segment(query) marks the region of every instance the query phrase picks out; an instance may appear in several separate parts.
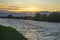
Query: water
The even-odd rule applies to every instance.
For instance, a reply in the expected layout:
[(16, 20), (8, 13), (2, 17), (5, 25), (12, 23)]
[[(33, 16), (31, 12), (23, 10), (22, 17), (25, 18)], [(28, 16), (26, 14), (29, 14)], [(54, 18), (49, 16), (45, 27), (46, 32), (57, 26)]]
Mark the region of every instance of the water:
[(1, 25), (10, 26), (14, 28), (21, 33), (27, 38), (29, 39), (27, 40), (60, 40), (60, 23), (56, 23), (46, 22), (41, 22), (37, 21), (27, 20), (15, 19), (6, 19), (0, 18), (0, 23)]

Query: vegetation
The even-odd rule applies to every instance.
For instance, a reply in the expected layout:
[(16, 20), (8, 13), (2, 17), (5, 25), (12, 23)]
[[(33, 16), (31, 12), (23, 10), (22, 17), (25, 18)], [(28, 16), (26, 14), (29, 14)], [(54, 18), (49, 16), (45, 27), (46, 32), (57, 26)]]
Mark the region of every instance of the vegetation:
[(6, 17), (12, 18), (13, 16), (11, 14)]
[(47, 15), (46, 14), (42, 14), (36, 13), (35, 17), (34, 15), (34, 20), (39, 21), (46, 21), (47, 19)]
[(60, 22), (60, 13), (56, 12), (54, 12), (48, 16), (48, 21), (53, 22)]
[(44, 14), (36, 13), (36, 15), (34, 17), (30, 16), (21, 17), (23, 16), (19, 17), (15, 17), (11, 15), (11, 14), (6, 17), (0, 17), (1, 18), (8, 18), (19, 19), (32, 20), (38, 21), (42, 21), (55, 22), (60, 22), (60, 12), (53, 12), (49, 14), (50, 15)]
[(29, 20), (27, 19), (31, 20), (34, 18), (30, 16), (26, 16), (22, 18), (27, 20)]
[(22, 34), (18, 32), (14, 29), (13, 28), (0, 25), (0, 40), (27, 40), (27, 38), (25, 38)]
[(60, 13), (58, 12), (52, 12), (52, 13), (48, 15), (44, 14), (39, 14), (38, 12), (35, 16), (35, 19), (34, 20), (40, 21), (44, 21), (55, 22), (60, 22)]

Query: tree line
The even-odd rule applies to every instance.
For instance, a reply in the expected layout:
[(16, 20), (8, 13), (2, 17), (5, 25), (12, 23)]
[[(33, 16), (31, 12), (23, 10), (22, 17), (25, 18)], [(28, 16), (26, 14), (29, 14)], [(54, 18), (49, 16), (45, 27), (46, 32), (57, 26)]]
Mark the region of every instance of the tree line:
[(60, 13), (58, 12), (53, 12), (48, 15), (46, 14), (41, 14), (37, 13), (34, 18), (34, 20), (39, 21), (43, 21), (54, 22), (60, 22)]
[(22, 17), (24, 16), (18, 17), (12, 16), (11, 14), (5, 17), (0, 17), (1, 18), (10, 18), (19, 19), (32, 20), (38, 21), (42, 21), (55, 22), (60, 22), (60, 13), (58, 12), (53, 12), (49, 14), (50, 15), (44, 14), (36, 13), (35, 16), (31, 17), (33, 16), (28, 16)]

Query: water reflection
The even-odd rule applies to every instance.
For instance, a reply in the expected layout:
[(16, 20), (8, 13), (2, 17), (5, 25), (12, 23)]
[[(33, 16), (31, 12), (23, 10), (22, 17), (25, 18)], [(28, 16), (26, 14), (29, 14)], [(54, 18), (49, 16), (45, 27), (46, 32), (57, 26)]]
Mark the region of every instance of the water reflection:
[(60, 23), (54, 23), (44, 22), (40, 22), (36, 21), (26, 20), (14, 19), (0, 19), (0, 24), (13, 27), (14, 28), (21, 33), (30, 40), (60, 40)]

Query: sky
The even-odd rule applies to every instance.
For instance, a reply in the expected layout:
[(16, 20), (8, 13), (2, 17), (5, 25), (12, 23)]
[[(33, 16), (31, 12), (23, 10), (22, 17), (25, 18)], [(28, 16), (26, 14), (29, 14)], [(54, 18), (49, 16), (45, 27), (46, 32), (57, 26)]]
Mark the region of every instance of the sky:
[(60, 0), (0, 0), (0, 10), (3, 10), (16, 12), (26, 11), (30, 12), (31, 10), (31, 12), (42, 11), (60, 11)]

